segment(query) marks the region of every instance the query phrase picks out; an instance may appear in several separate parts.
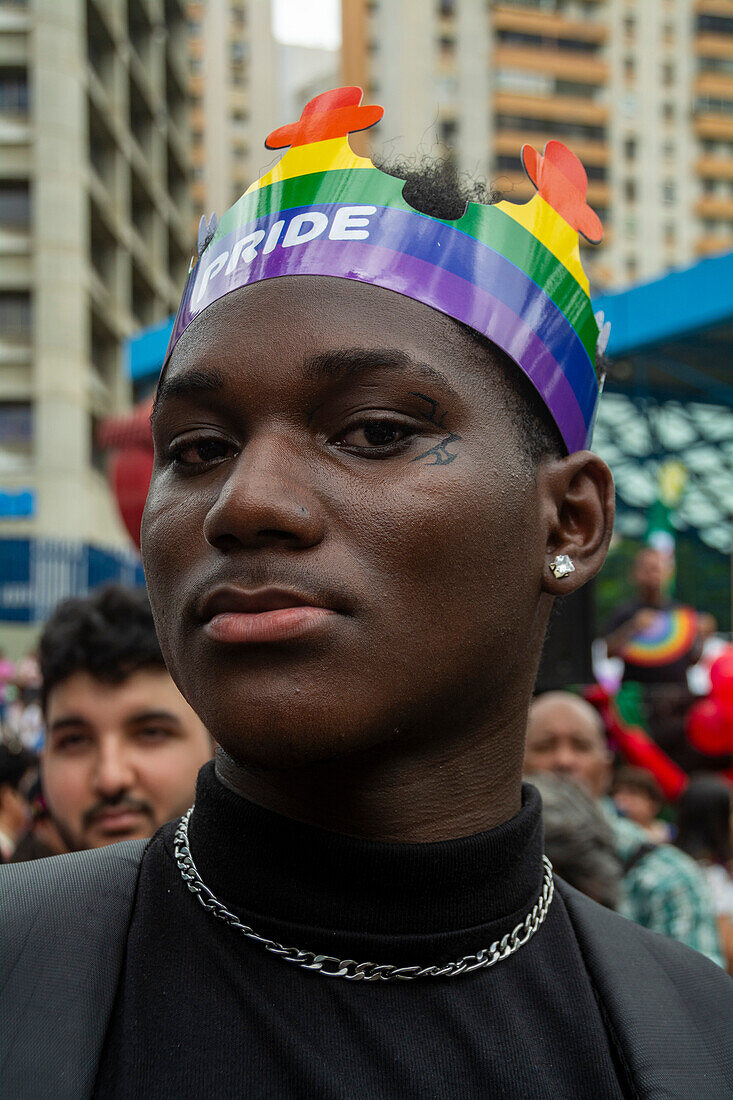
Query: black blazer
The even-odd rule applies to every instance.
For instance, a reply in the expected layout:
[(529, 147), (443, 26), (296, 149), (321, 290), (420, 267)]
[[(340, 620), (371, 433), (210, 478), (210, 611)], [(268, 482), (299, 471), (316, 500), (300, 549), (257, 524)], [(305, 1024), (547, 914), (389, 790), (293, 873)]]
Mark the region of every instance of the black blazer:
[[(130, 841), (100, 849), (0, 867), (0, 1094), (8, 1100), (87, 1100), (91, 1095), (120, 976), (140, 865), (148, 841)], [(567, 907), (610, 1036), (624, 1095), (645, 1100), (733, 1100), (733, 980), (705, 957), (672, 940), (650, 932), (600, 906), (558, 879), (555, 884)]]

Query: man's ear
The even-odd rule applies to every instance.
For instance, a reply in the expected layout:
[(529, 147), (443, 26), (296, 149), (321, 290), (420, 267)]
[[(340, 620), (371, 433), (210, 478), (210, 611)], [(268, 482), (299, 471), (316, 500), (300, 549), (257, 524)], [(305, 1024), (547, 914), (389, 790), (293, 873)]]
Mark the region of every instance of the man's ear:
[[(561, 596), (575, 591), (597, 574), (605, 560), (613, 529), (615, 510), (615, 493), (612, 475), (606, 463), (590, 451), (580, 451), (565, 457), (545, 459), (538, 468), (538, 492), (547, 538), (542, 587), (551, 596)], [(559, 555), (567, 555), (575, 567), (574, 571), (560, 578), (555, 577), (549, 565)]]

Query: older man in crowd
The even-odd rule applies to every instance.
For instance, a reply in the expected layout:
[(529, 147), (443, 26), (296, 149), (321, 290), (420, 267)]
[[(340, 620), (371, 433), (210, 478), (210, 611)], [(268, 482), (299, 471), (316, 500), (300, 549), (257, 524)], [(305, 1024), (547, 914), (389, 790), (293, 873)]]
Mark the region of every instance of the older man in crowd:
[(616, 851), (624, 870), (619, 911), (643, 926), (687, 944), (722, 965), (718, 937), (704, 882), (694, 862), (671, 845), (655, 843), (635, 824), (619, 815), (607, 797), (612, 777), (612, 755), (608, 748), (601, 719), (593, 707), (580, 697), (564, 692), (549, 692), (537, 698), (530, 709), (525, 755), (526, 774), (549, 772), (574, 780), (599, 801), (607, 816), (616, 840)]
[(139, 592), (115, 586), (101, 590), (86, 599), (70, 599), (59, 606), (44, 630), (40, 651), (47, 736), (42, 758), (43, 787), (48, 808), (68, 848), (74, 850), (101, 847), (122, 840), (148, 837), (167, 821), (181, 814), (192, 801), (198, 771), (213, 754), (213, 743), (205, 727), (178, 690), (165, 668), (146, 596)]

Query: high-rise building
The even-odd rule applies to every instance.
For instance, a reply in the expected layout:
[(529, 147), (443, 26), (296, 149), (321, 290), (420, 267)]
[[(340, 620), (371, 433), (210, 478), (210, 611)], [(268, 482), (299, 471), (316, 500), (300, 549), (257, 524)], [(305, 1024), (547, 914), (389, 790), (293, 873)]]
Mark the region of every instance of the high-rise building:
[(263, 140), (270, 131), (297, 116), (307, 99), (338, 82), (338, 56), (336, 51), (282, 43), (273, 36), (273, 0), (188, 0), (193, 177), (192, 194), (195, 221), (203, 211), (223, 213), (281, 154), (266, 151)]
[(362, 0), (342, 0), (344, 80), (364, 87), (370, 99), (386, 106), (385, 118), (368, 138), (372, 149), (386, 156), (445, 147), (462, 171), (484, 175), (509, 198), (522, 202), (532, 191), (519, 166), (519, 148), (525, 140), (540, 148), (552, 137), (565, 141), (583, 160), (589, 177), (588, 197), (607, 227), (603, 246), (585, 253), (586, 268), (597, 286), (618, 287), (733, 246), (733, 0)]
[(107, 481), (96, 438), (99, 421), (129, 404), (129, 384), (123, 364), (123, 340), (140, 327), (168, 316), (176, 307), (191, 253), (189, 173), (187, 37), (184, 0), (0, 0), (0, 488), (0, 555), (9, 538), (54, 538), (109, 548), (129, 546)]
[(224, 212), (247, 188), (267, 158), (262, 136), (274, 128), (276, 113), (275, 43), (271, 27), (271, 1), (265, 0), (187, 0), (193, 174), (192, 195), (195, 218), (202, 211)]

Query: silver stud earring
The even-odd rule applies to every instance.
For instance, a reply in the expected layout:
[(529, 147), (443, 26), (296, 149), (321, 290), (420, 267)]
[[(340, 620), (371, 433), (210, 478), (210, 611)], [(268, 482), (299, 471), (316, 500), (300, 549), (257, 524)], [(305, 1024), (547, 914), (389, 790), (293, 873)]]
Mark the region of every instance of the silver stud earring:
[(568, 555), (562, 554), (556, 556), (549, 564), (550, 570), (557, 579), (562, 579), (575, 571), (575, 565)]

